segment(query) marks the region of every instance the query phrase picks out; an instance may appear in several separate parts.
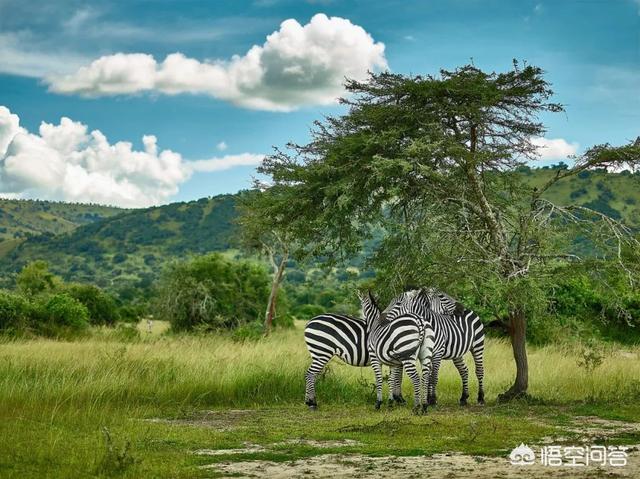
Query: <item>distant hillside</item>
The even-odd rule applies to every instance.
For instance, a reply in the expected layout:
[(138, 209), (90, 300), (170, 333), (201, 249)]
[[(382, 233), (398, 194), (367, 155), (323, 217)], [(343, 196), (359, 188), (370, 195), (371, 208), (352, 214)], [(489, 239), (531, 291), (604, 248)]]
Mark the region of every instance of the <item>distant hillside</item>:
[[(558, 183), (546, 193), (545, 197), (556, 204), (563, 205), (575, 203), (586, 206), (600, 212), (607, 214), (613, 218), (621, 220), (631, 226), (640, 227), (640, 173), (632, 174), (627, 171), (620, 173), (608, 173), (604, 170), (596, 170), (594, 171), (585, 171), (571, 178), (564, 179)], [(557, 172), (554, 168), (530, 169), (523, 170), (532, 186), (540, 186), (547, 182)]]
[[(119, 291), (133, 287), (147, 287), (167, 260), (193, 253), (226, 250), (234, 246), (233, 235), (234, 231), (235, 199), (234, 195), (224, 195), (213, 198), (206, 198), (186, 203), (178, 203), (145, 209), (125, 211), (120, 214), (79, 226), (71, 231), (54, 236), (48, 233), (31, 237), (7, 253), (0, 263), (0, 269), (8, 273), (14, 273), (30, 260), (43, 259), (49, 263), (52, 270), (68, 280), (92, 282), (106, 288)], [(11, 274), (4, 279), (5, 286), (11, 282)]]
[[(234, 249), (238, 247), (236, 227), (234, 223), (237, 195), (222, 195), (184, 203), (177, 203), (145, 209), (125, 211), (111, 208), (41, 202), (27, 202), (28, 207), (5, 211), (0, 219), (0, 227), (16, 229), (18, 225), (33, 225), (30, 231), (42, 233), (5, 248), (0, 254), (1, 286), (10, 286), (18, 270), (29, 261), (41, 258), (49, 262), (51, 269), (68, 280), (94, 283), (118, 293), (124, 298), (135, 296), (140, 290), (147, 291), (166, 262), (193, 254)], [(561, 205), (576, 202), (623, 220), (633, 227), (640, 228), (640, 176), (627, 173), (613, 174), (602, 171), (590, 171), (559, 183), (546, 194), (549, 199)], [(533, 186), (544, 184), (557, 171), (552, 168), (540, 169), (523, 168), (521, 172)], [(297, 273), (291, 275), (290, 280), (301, 275)], [(15, 203), (4, 200), (10, 207)], [(23, 221), (22, 212), (29, 219)]]
[(97, 205), (68, 203), (34, 200), (0, 199), (0, 258), (27, 238), (44, 234), (55, 235), (71, 231), (81, 225), (95, 222), (127, 211), (119, 208)]

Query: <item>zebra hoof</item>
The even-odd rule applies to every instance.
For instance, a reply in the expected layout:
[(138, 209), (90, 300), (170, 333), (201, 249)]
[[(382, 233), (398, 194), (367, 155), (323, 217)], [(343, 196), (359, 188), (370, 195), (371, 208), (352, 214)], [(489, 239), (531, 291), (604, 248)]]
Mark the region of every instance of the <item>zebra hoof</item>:
[(479, 394), (478, 397), (478, 404), (480, 405), (485, 405), (484, 394)]
[(437, 404), (437, 400), (435, 395), (433, 396), (429, 396), (427, 399), (427, 405), (434, 406), (438, 405)]
[(406, 401), (402, 395), (397, 395), (399, 396), (394, 396), (393, 399), (398, 405), (406, 405)]
[(423, 414), (427, 414), (428, 410), (428, 406), (427, 404), (423, 404), (421, 408), (422, 415)]
[(378, 410), (381, 408), (382, 402), (382, 401), (377, 400), (375, 404), (375, 409)]
[(467, 406), (468, 404), (468, 395), (462, 395), (459, 402), (460, 406)]
[(424, 408), (424, 406), (419, 405), (412, 407), (412, 411), (414, 415), (422, 415), (424, 411), (427, 411)]
[(316, 411), (318, 408), (318, 406), (316, 405), (309, 405), (309, 410), (314, 411)]

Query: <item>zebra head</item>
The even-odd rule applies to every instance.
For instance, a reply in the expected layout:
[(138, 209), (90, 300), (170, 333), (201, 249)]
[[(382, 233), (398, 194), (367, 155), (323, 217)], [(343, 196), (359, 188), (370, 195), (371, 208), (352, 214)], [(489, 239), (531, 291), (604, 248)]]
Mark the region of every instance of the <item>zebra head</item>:
[(380, 315), (380, 309), (371, 291), (367, 290), (366, 292), (358, 290), (357, 293), (360, 300), (362, 309), (367, 325), (367, 329), (369, 329), (373, 323)]
[(404, 314), (409, 313), (413, 313), (412, 306), (415, 299), (422, 291), (418, 289), (406, 291), (395, 297), (387, 307), (380, 315), (380, 321), (391, 321)]
[(416, 298), (416, 301), (425, 307), (437, 313), (446, 315), (461, 314), (465, 307), (447, 294), (434, 287), (430, 287), (428, 288), (422, 288), (419, 294)]

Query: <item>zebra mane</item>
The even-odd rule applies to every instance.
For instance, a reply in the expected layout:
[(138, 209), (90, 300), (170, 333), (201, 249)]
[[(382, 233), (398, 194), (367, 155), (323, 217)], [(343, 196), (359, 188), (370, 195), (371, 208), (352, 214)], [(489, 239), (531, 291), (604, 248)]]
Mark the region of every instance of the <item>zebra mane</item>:
[(369, 290), (368, 288), (367, 293), (369, 300), (374, 308), (378, 311), (381, 311), (376, 299), (370, 289)]

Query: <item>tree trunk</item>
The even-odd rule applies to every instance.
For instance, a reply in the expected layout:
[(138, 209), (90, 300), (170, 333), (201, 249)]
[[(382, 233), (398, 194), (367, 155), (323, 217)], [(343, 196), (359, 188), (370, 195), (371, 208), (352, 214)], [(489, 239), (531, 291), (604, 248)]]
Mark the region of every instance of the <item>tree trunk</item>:
[(266, 335), (270, 334), (273, 325), (273, 321), (275, 317), (277, 300), (280, 284), (282, 281), (287, 260), (288, 260), (288, 252), (285, 251), (280, 262), (274, 272), (271, 290), (265, 315), (265, 319), (264, 326)]
[(516, 364), (516, 376), (515, 381), (511, 388), (498, 396), (498, 402), (508, 401), (512, 399), (527, 396), (528, 382), (528, 364), (526, 348), (526, 320), (524, 312), (520, 310), (515, 310), (510, 313), (508, 326), (514, 357)]

